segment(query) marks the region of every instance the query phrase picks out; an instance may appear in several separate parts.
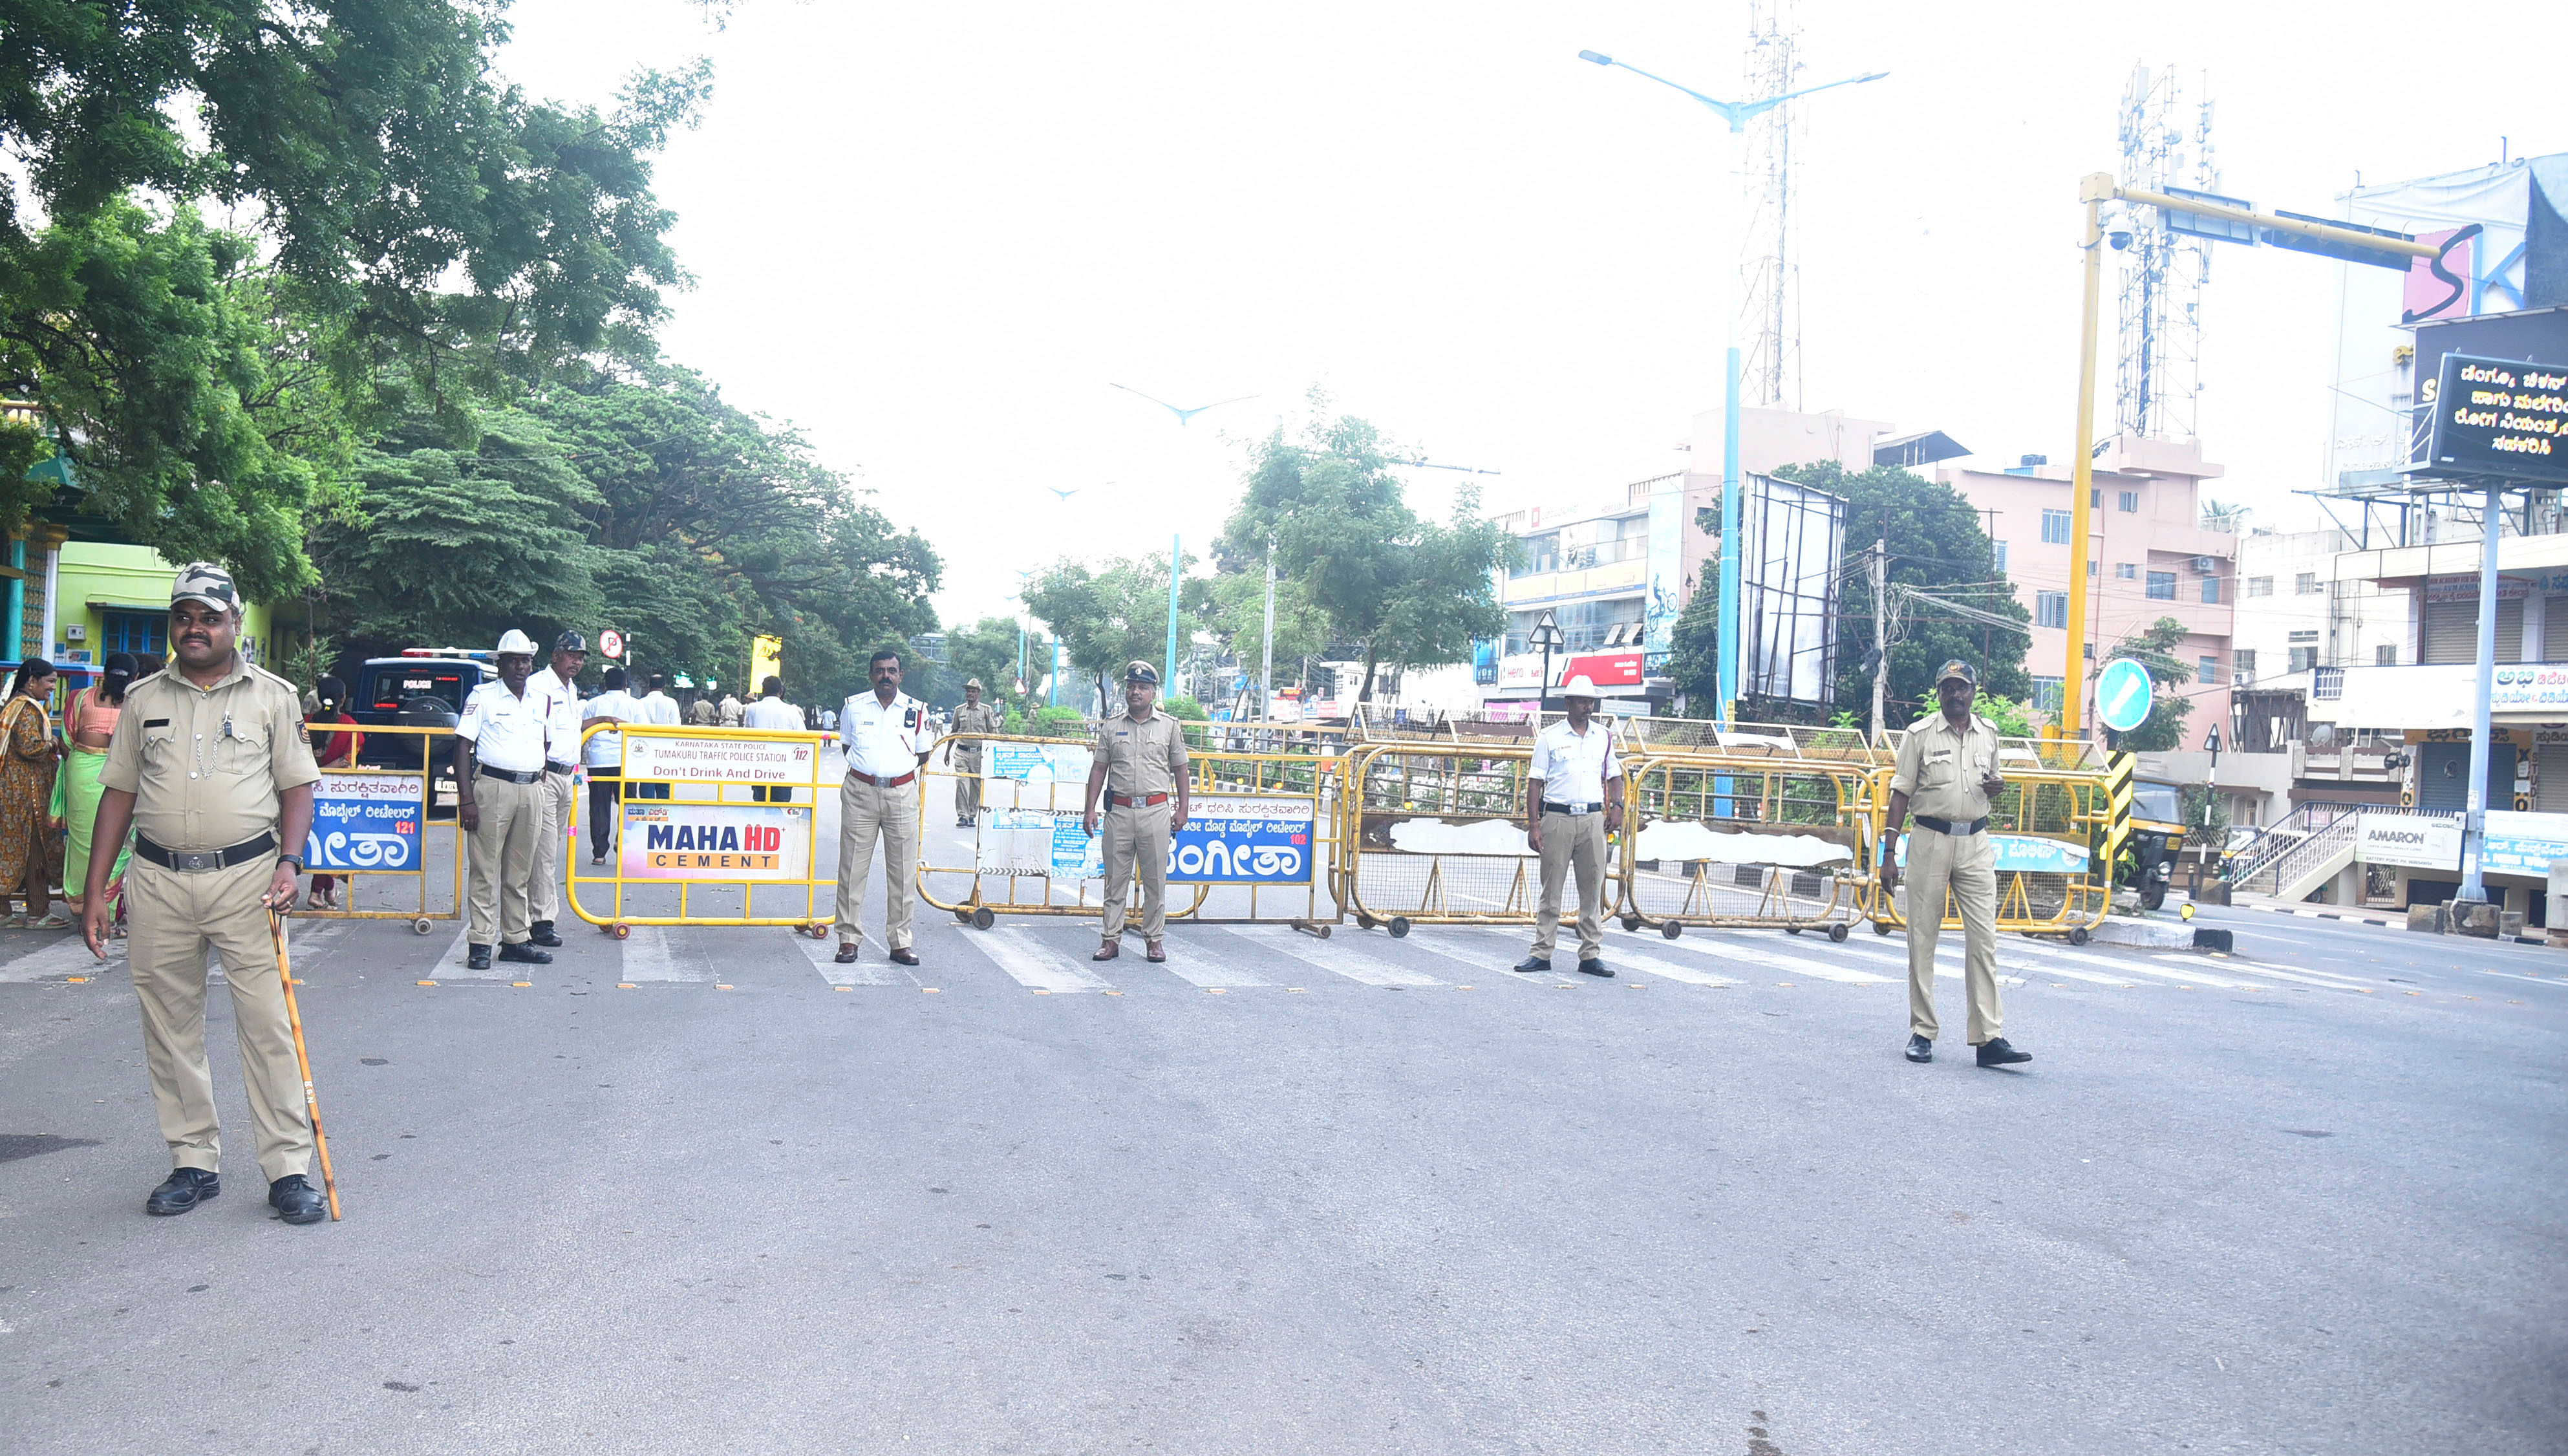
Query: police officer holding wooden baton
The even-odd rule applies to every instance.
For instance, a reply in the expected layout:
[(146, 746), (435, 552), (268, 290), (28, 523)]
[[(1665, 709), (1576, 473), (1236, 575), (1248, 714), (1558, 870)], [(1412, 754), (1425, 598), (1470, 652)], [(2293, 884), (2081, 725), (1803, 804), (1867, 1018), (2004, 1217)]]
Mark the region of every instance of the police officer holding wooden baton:
[(1955, 659), (1937, 672), (1938, 715), (1909, 728), (1897, 754), (1886, 826), (1878, 851), (1882, 893), (1895, 893), (1899, 877), (1897, 851), (1900, 829), (1913, 815), (1916, 831), (1910, 838), (1907, 924), (1912, 1033), (1904, 1055), (1913, 1062), (1931, 1062), (1939, 1024), (1934, 1003), (1934, 957), (1948, 895), (1964, 926), (1969, 1037), (1981, 1066), (2009, 1065), (2033, 1059), (2004, 1039), (1996, 967), (1996, 855), (1988, 830), (1991, 799), (2006, 787), (1997, 769), (1999, 734), (1989, 722), (1973, 713), (1977, 674), (1970, 664)]
[[(269, 916), (292, 905), (319, 772), (304, 731), (298, 693), (282, 680), (245, 663), (236, 652), (241, 607), (230, 575), (201, 561), (182, 568), (171, 587), (168, 667), (133, 685), (109, 744), (94, 843), (113, 846), (138, 830), (125, 884), (131, 974), (141, 1008), (146, 1057), (160, 1127), (175, 1167), (146, 1201), (148, 1214), (178, 1215), (219, 1194), (219, 1129), (204, 1041), (207, 946), (220, 956), (227, 982), (260, 1167), (268, 1181), (268, 1201), (287, 1224), (311, 1224), (327, 1216), (325, 1200), (309, 1179), (315, 1144)], [(103, 960), (114, 909), (105, 887), (116, 856), (103, 852), (90, 857), (82, 929), (87, 946)]]

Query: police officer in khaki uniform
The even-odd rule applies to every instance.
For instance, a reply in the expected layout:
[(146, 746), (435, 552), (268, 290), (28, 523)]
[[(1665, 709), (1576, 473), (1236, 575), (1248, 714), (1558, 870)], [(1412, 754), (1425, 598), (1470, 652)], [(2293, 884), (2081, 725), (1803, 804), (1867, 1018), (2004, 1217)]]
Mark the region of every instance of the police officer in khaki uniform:
[(1930, 1062), (1939, 1024), (1934, 1003), (1935, 953), (1948, 895), (1964, 927), (1969, 1038), (1981, 1066), (2013, 1065), (2033, 1058), (2004, 1039), (1996, 965), (1996, 855), (1988, 833), (1991, 799), (2006, 786), (1998, 771), (1999, 736), (1992, 724), (1973, 713), (1977, 673), (1967, 662), (1947, 661), (1936, 676), (1940, 713), (1908, 729), (1897, 754), (1886, 829), (1879, 848), (1882, 892), (1894, 893), (1899, 877), (1897, 850), (1900, 828), (1913, 818), (1916, 828), (1910, 839), (1907, 920), (1912, 1033), (1905, 1055), (1914, 1062)]
[[(948, 745), (948, 761), (957, 771), (954, 798), (958, 827), (972, 827), (981, 807), (982, 783), (981, 773), (983, 745), (976, 739), (965, 737)], [(993, 706), (982, 702), (983, 684), (974, 677), (965, 684), (965, 703), (954, 713), (950, 731), (956, 734), (997, 733), (1004, 728), (1004, 721)]]
[(1105, 881), (1101, 947), (1092, 960), (1115, 960), (1124, 929), (1129, 888), (1137, 873), (1142, 891), (1145, 959), (1156, 964), (1166, 960), (1163, 944), (1165, 876), (1172, 833), (1190, 816), (1188, 752), (1178, 721), (1152, 711), (1158, 682), (1156, 671), (1143, 661), (1127, 664), (1125, 691), (1126, 714), (1102, 724), (1086, 790), (1084, 827), (1092, 838), (1100, 831), (1100, 788), (1109, 790), (1103, 853)]
[(1540, 857), (1540, 896), (1530, 954), (1512, 970), (1532, 975), (1551, 971), (1565, 885), (1574, 871), (1580, 897), (1576, 925), (1579, 944), (1577, 970), (1607, 980), (1615, 975), (1601, 960), (1605, 881), (1612, 857), (1607, 835), (1621, 829), (1625, 784), (1608, 724), (1594, 718), (1601, 699), (1591, 678), (1580, 674), (1560, 688), (1565, 718), (1537, 734), (1528, 766), (1525, 809), (1528, 846)]
[[(99, 844), (121, 843), (130, 826), (138, 831), (125, 884), (131, 977), (140, 1002), (148, 1068), (160, 1127), (175, 1167), (146, 1202), (151, 1215), (178, 1215), (219, 1194), (219, 1126), (204, 1042), (207, 945), (220, 956), (231, 995), (237, 1041), (268, 1201), (288, 1224), (310, 1224), (326, 1217), (326, 1203), (308, 1179), (314, 1146), (268, 916), (291, 905), (319, 773), (304, 730), (298, 695), (286, 682), (245, 663), (235, 651), (241, 612), (233, 580), (217, 566), (193, 562), (178, 573), (171, 590), (169, 667), (133, 685), (109, 744), (95, 834)], [(116, 856), (103, 852), (92, 857), (85, 887), (83, 938), (103, 961), (113, 910), (105, 885)]]

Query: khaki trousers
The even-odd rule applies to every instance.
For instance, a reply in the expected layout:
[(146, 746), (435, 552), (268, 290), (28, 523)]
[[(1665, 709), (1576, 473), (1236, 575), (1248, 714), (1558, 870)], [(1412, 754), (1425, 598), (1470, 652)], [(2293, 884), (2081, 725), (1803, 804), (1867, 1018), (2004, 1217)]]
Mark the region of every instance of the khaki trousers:
[(858, 923), (878, 838), (883, 853), (886, 896), (884, 938), (887, 949), (898, 950), (912, 947), (922, 779), (885, 789), (851, 773), (842, 784), (837, 883), (833, 924), (839, 944), (862, 944)]
[(1996, 892), (1994, 843), (1986, 833), (1958, 837), (1919, 827), (1908, 836), (1908, 860), (1905, 873), (1911, 1020), (1913, 1032), (1934, 1040), (1940, 1027), (1934, 1002), (1934, 958), (1948, 895), (1964, 926), (1969, 1044), (1978, 1045), (2001, 1035), (2002, 1016), (1996, 970)]
[(1166, 872), (1171, 836), (1169, 819), (1174, 807), (1174, 796), (1156, 805), (1122, 806), (1108, 803), (1102, 823), (1105, 880), (1101, 934), (1105, 940), (1120, 940), (1127, 921), (1126, 907), (1132, 882), (1138, 878), (1142, 900), (1142, 935), (1148, 943), (1163, 939)]
[(1575, 816), (1550, 811), (1543, 814), (1539, 904), (1531, 956), (1548, 961), (1556, 946), (1564, 883), (1574, 867), (1580, 902), (1576, 922), (1580, 960), (1602, 959), (1602, 893), (1607, 851), (1604, 813), (1597, 811)]
[(957, 746), (952, 753), (952, 766), (955, 774), (954, 805), (958, 819), (966, 820), (975, 818), (982, 804), (981, 751), (977, 746), (969, 749)]
[(529, 896), (544, 813), (542, 784), (519, 784), (486, 776), (476, 776), (475, 784), (480, 827), (471, 832), (469, 907), (470, 913), (469, 943), (476, 945), (519, 944), (529, 940), (531, 915)]
[(276, 869), (275, 855), (216, 871), (181, 875), (136, 856), (125, 879), (131, 976), (140, 1002), (147, 1061), (159, 1125), (176, 1167), (219, 1170), (219, 1127), (204, 1039), (208, 945), (219, 955), (229, 987), (237, 1041), (261, 1170), (270, 1181), (311, 1171), (313, 1144), (266, 909), (258, 903)]
[(559, 913), (563, 889), (566, 836), (572, 828), (576, 786), (572, 774), (546, 772), (535, 787), (541, 817), (537, 835), (528, 896), (530, 920), (550, 924)]

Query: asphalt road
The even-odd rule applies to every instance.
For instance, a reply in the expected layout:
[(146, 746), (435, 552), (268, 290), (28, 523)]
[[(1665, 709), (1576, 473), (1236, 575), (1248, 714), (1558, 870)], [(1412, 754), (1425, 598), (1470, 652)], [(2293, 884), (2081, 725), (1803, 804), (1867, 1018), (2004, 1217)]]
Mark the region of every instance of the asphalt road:
[(181, 1219), (147, 1219), (141, 1200), (162, 1174), (130, 987), (48, 936), (0, 932), (0, 1452), (2555, 1452), (2565, 1448), (2568, 955), (2271, 915), (2209, 911), (2240, 935), (2233, 959), (2007, 942), (2007, 1033), (2038, 1058), (2021, 1073), (1972, 1066), (1950, 979), (1941, 1060), (1907, 1064), (1899, 940), (1608, 931), (1617, 980), (1507, 974), (1522, 934), (1422, 926), (1412, 935), (1177, 928), (1168, 966), (1090, 964), (1087, 923), (1037, 919), (979, 933), (922, 912), (920, 970), (828, 964), (826, 947), (777, 930), (647, 930), (619, 943), (572, 924), (557, 964), (517, 979), (465, 979), (451, 926), (423, 938), (392, 922), (296, 927), (302, 1000), (347, 1219), (297, 1230), (264, 1207), (220, 996), (209, 1018), (228, 1152), (224, 1195)]

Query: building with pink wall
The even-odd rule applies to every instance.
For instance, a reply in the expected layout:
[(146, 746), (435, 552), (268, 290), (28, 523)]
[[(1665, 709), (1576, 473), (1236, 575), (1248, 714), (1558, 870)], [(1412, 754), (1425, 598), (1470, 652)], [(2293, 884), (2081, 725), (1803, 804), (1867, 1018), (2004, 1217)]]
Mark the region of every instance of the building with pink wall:
[[(2190, 629), (2174, 654), (2196, 670), (2195, 680), (2175, 690), (2195, 704), (2184, 722), (2184, 749), (2196, 748), (2214, 725), (2227, 734), (2234, 670), (2232, 644), (2239, 582), (2235, 574), (2237, 539), (2232, 530), (2205, 525), (2201, 510), (2200, 483), (2223, 475), (2223, 466), (2202, 460), (2199, 439), (2165, 440), (2124, 435), (2106, 442), (2093, 464), (2089, 517), (2087, 623), (2082, 639), (2093, 643), (2098, 660), (2087, 663), (2085, 721), (2091, 725), (2093, 671), (2123, 636), (2168, 615)], [(1945, 467), (1937, 475), (1982, 512), (1998, 561), (2035, 621), (2027, 667), (2036, 685), (2036, 707), (2056, 714), (2066, 675), (2074, 487), (2068, 465), (2034, 463), (2001, 471)]]

